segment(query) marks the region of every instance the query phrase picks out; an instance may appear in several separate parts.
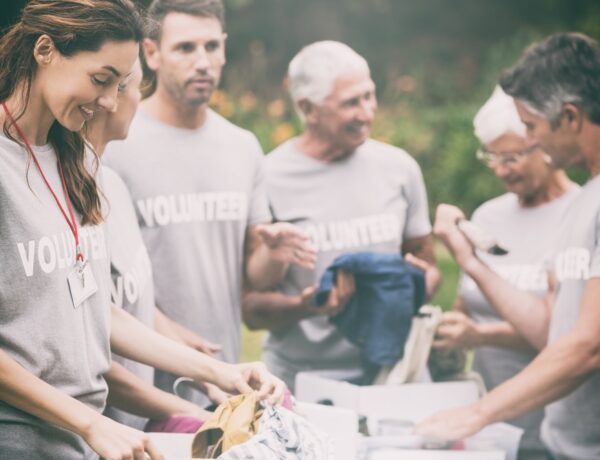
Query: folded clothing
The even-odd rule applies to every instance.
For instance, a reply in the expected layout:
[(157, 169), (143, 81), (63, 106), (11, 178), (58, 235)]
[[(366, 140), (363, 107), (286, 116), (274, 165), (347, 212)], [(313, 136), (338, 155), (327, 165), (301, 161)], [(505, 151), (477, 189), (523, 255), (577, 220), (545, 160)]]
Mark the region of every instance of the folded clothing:
[(324, 305), (335, 284), (337, 270), (342, 270), (353, 274), (355, 279), (356, 292), (340, 314), (330, 318), (330, 322), (335, 325), (343, 336), (360, 348), (363, 361), (366, 365), (391, 366), (403, 357), (404, 346), (410, 330), (412, 318), (424, 302), (426, 293), (424, 272), (405, 261), (400, 254), (362, 252), (344, 254), (336, 258), (322, 276), (315, 297), (315, 305)]

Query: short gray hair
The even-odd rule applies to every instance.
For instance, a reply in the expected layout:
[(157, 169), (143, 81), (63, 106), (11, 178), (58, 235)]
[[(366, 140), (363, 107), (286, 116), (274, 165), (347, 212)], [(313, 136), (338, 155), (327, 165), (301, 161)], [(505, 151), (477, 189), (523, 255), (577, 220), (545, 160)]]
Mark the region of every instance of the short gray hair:
[(304, 47), (291, 61), (288, 68), (288, 77), (289, 89), (293, 102), (297, 105), (299, 101), (305, 99), (319, 106), (332, 92), (336, 79), (343, 75), (354, 72), (370, 72), (367, 61), (350, 47), (340, 42), (334, 41), (319, 41)]
[(527, 48), (515, 66), (504, 73), (500, 79), (500, 84), (506, 93), (523, 102), (530, 111), (542, 116), (555, 128), (559, 125), (563, 105), (569, 103), (576, 105), (585, 113), (594, 124), (600, 124), (600, 103), (598, 97), (600, 90), (600, 47), (596, 41), (587, 36), (577, 33), (559, 33), (550, 36), (544, 40)]

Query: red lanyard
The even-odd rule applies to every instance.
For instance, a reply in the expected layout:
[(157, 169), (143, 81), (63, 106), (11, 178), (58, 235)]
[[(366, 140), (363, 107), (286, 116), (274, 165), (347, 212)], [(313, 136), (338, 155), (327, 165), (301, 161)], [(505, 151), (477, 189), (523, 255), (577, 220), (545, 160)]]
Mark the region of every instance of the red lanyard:
[(36, 156), (26, 136), (14, 119), (6, 106), (4, 102), (2, 102), (2, 106), (6, 114), (15, 128), (18, 134), (23, 141), (25, 145), (40, 173), (42, 178), (52, 195), (73, 234), (76, 246), (76, 262), (84, 262), (83, 254), (80, 247), (77, 223), (75, 219), (64, 176), (63, 170), (59, 159), (57, 159), (57, 166), (60, 176), (69, 214), (68, 216), (60, 202), (57, 195), (48, 181)]

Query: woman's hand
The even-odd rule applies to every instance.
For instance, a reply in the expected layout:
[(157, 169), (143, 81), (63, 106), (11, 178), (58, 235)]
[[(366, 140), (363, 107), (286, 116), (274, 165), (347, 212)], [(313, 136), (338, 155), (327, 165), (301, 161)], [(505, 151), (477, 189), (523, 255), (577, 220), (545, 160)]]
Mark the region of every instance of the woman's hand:
[(274, 405), (282, 402), (286, 386), (282, 381), (269, 372), (264, 363), (259, 362), (237, 364), (221, 363), (216, 372), (217, 377), (215, 382), (225, 393), (236, 394), (241, 393), (245, 394), (256, 390), (260, 399)]
[(149, 439), (147, 434), (116, 422), (100, 414), (96, 416), (82, 434), (83, 439), (87, 442), (89, 446), (105, 460), (146, 460), (149, 458), (152, 460), (163, 460), (163, 457), (154, 446)]

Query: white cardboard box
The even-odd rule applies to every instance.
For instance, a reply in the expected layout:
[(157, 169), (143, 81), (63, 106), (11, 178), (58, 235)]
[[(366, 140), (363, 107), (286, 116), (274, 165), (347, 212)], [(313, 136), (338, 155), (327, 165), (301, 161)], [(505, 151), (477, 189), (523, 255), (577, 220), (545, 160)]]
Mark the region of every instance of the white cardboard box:
[(327, 434), (330, 438), (332, 442), (334, 451), (337, 459), (355, 459), (358, 451), (358, 416), (356, 412), (352, 410), (336, 407), (327, 406), (302, 402), (298, 402), (296, 406), (296, 411), (310, 422)]
[[(336, 379), (336, 371), (321, 372), (300, 372), (296, 378), (296, 396), (299, 401), (315, 403), (325, 400), (331, 401), (334, 406), (350, 409), (361, 415), (366, 416), (370, 433), (377, 433), (379, 420), (386, 418), (399, 419), (417, 423), (439, 411), (460, 407), (473, 403), (479, 398), (479, 391), (476, 383), (467, 381), (435, 383), (418, 383), (395, 386), (360, 386)], [(395, 449), (389, 449), (373, 452), (368, 460), (381, 460), (420, 459), (435, 460), (464, 458), (466, 460), (515, 460), (522, 430), (507, 424), (496, 424), (486, 428), (472, 438), (466, 440), (466, 446), (474, 451), (415, 451)]]
[(147, 433), (150, 439), (155, 446), (164, 457), (165, 460), (191, 460), (191, 448), (194, 434), (155, 433)]
[(392, 449), (388, 450), (384, 450), (373, 453), (368, 460), (505, 460), (505, 454), (500, 451), (472, 452), (464, 451), (443, 451), (421, 450), (401, 450)]
[[(357, 416), (353, 411), (304, 403), (298, 403), (298, 410), (312, 422), (329, 434), (332, 440), (337, 460), (356, 460), (358, 455)], [(505, 460), (506, 456), (505, 452), (489, 449), (474, 451), (449, 451), (390, 449), (379, 450), (371, 453), (367, 460)], [(191, 445), (194, 434), (174, 434), (148, 433), (151, 439), (155, 445), (164, 456), (165, 460), (190, 460)], [(507, 436), (504, 440), (510, 440), (514, 436), (516, 428), (504, 425), (500, 433)], [(479, 448), (485, 448), (485, 435), (483, 435), (483, 446), (479, 438)], [(494, 436), (498, 436), (497, 430)]]
[(418, 383), (395, 386), (359, 386), (343, 381), (335, 380), (335, 373), (328, 374), (308, 372), (303, 372), (296, 375), (296, 396), (299, 401), (315, 403), (325, 400), (330, 400), (334, 406), (350, 409), (367, 417), (369, 428), (372, 433), (376, 432), (377, 423), (380, 418), (398, 418), (416, 423), (441, 410), (450, 409), (473, 403), (479, 398), (477, 384), (468, 381), (436, 383)]

